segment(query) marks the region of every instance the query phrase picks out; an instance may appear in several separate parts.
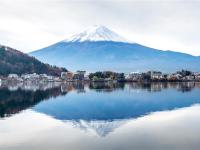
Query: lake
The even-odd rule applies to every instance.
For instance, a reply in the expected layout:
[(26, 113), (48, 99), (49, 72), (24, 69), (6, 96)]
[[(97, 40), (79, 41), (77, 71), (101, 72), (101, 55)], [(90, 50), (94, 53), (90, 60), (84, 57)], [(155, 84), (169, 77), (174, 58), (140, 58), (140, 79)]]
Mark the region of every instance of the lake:
[(0, 90), (0, 149), (3, 150), (88, 150), (200, 150), (200, 83), (196, 82), (158, 83), (156, 83), (68, 83), (64, 84), (58, 83), (49, 83), (41, 84), (25, 83), (5, 85), (1, 85)]

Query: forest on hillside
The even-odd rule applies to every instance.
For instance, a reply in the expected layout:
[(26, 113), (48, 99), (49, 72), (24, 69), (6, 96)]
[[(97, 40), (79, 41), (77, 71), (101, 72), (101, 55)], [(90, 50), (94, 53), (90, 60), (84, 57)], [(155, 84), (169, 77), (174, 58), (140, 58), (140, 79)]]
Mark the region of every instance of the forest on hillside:
[(35, 58), (16, 50), (5, 46), (0, 46), (0, 75), (2, 76), (6, 76), (11, 73), (15, 73), (20, 75), (26, 73), (34, 73), (41, 74), (45, 73), (49, 75), (60, 76), (60, 73), (63, 71), (67, 71), (67, 69), (49, 65), (50, 64), (45, 64), (41, 62)]

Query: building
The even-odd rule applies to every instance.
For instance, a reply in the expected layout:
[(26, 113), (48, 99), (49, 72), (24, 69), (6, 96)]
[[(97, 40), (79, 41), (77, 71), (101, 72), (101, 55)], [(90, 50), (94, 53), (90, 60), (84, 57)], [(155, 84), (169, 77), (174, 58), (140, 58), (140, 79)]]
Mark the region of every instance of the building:
[(126, 81), (127, 80), (132, 81), (137, 81), (141, 79), (142, 75), (141, 73), (137, 72), (132, 72), (128, 74), (125, 76)]
[(163, 75), (162, 77), (162, 72), (158, 71), (150, 71), (146, 73), (149, 74), (151, 79), (162, 79)]
[(74, 80), (84, 80), (85, 75), (86, 71), (79, 71), (79, 70), (74, 74), (73, 79)]
[(18, 82), (22, 82), (23, 81), (21, 77), (20, 77), (16, 74), (9, 74), (8, 76), (8, 80), (17, 81)]
[(74, 74), (71, 72), (62, 72), (61, 75), (61, 79), (67, 81), (72, 81), (73, 79)]
[(167, 76), (167, 80), (173, 81), (180, 80), (182, 79), (182, 75), (178, 73), (173, 73), (175, 74), (170, 74)]
[(82, 71), (78, 70), (77, 73), (77, 74), (82, 75), (84, 76), (86, 72), (87, 71)]
[(40, 75), (39, 75), (35, 73), (31, 74), (25, 74), (21, 75), (21, 78), (24, 80), (35, 80), (33, 81), (38, 80), (40, 79)]
[(10, 74), (9, 73), (8, 78), (17, 79), (19, 76), (16, 74)]
[(183, 80), (190, 81), (194, 81), (195, 80), (195, 76), (193, 75), (187, 75), (189, 76), (185, 76), (183, 79)]
[(195, 78), (195, 80), (200, 81), (200, 75), (196, 75)]
[(194, 73), (195, 79), (196, 81), (200, 81), (200, 73), (199, 72), (195, 72), (197, 73)]

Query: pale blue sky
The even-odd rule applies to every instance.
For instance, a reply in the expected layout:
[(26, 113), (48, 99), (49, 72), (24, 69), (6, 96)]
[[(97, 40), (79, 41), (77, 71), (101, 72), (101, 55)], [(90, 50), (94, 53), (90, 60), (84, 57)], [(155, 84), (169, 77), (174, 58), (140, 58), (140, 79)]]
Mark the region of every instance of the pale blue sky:
[(139, 0), (0, 0), (0, 43), (16, 48), (24, 52), (32, 51), (49, 45), (64, 39), (94, 24), (102, 25), (106, 26), (129, 40), (148, 46), (165, 50), (173, 50), (200, 56), (200, 41), (199, 43), (200, 35), (200, 1), (198, 0)]

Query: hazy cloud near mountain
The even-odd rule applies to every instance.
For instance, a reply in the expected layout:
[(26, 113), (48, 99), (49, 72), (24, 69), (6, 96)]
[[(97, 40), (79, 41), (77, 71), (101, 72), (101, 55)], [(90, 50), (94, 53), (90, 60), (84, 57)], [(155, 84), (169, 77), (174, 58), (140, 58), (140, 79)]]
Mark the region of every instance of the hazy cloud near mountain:
[(64, 39), (76, 33), (89, 26), (96, 24), (104, 25), (120, 34), (128, 39), (147, 46), (162, 49), (168, 49), (175, 50), (196, 55), (200, 55), (200, 45), (199, 41), (200, 37), (200, 32), (199, 28), (200, 24), (200, 1), (196, 0), (173, 0), (122, 0), (74, 0), (0, 0), (0, 43), (8, 45), (17, 48), (26, 52), (41, 48)]

